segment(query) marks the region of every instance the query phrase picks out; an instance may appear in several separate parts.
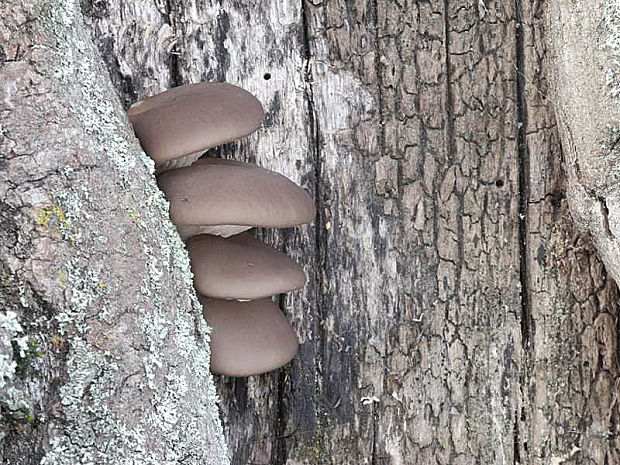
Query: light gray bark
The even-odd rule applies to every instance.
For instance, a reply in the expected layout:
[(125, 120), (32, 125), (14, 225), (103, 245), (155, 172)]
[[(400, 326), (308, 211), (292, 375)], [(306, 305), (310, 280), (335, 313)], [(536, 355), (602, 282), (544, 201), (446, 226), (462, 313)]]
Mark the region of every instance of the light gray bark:
[(224, 464), (227, 460), (213, 382), (209, 372), (208, 332), (192, 286), (187, 253), (168, 217), (167, 205), (153, 177), (153, 164), (140, 149), (100, 57), (84, 27), (80, 5), (74, 1), (0, 2), (0, 300), (2, 433), (0, 455), (4, 464)]
[(620, 25), (620, 2), (616, 0), (597, 0), (590, 2), (576, 2), (561, 0), (551, 0), (549, 4), (547, 17), (552, 83), (550, 91), (561, 130), (568, 184), (568, 198), (574, 218), (580, 226), (591, 233), (609, 272), (620, 283)]

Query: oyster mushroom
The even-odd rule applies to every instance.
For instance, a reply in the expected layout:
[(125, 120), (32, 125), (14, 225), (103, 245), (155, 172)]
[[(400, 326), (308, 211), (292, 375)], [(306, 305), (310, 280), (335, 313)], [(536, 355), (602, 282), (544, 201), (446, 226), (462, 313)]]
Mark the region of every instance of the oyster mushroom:
[(191, 164), (210, 148), (245, 137), (259, 128), (263, 122), (264, 114), (261, 104), (252, 94), (236, 86), (225, 83), (197, 83), (174, 88), (136, 103), (130, 107), (127, 113), (136, 134), (145, 152), (155, 161), (158, 172)]
[(301, 267), (286, 255), (259, 241), (246, 232), (229, 238), (224, 238), (211, 235), (197, 235), (188, 240), (187, 245), (196, 291), (206, 296), (224, 299), (251, 300), (263, 298), (301, 288), (305, 283), (305, 275)]
[(295, 355), (298, 349), (298, 341), (295, 333), (284, 315), (271, 299), (264, 299), (248, 302), (229, 300), (209, 299), (199, 295), (199, 299), (203, 306), (203, 314), (207, 322), (212, 328), (210, 345), (211, 349), (211, 372), (218, 374), (238, 377), (265, 373), (276, 369), (288, 363)]
[(250, 164), (209, 158), (203, 158), (191, 166), (167, 171), (158, 176), (158, 182), (170, 203), (170, 216), (183, 239), (202, 233), (219, 235), (225, 237), (242, 232), (253, 227), (289, 227), (311, 222), (315, 215), (315, 207), (313, 201), (303, 189), (282, 175)]

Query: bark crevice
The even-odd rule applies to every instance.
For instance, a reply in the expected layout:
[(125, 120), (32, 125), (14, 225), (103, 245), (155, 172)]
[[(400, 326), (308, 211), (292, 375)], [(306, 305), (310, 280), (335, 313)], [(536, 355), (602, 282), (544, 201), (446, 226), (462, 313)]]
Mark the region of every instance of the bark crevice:
[(304, 91), (307, 107), (309, 128), (307, 128), (309, 141), (310, 157), (314, 166), (313, 174), (314, 178), (314, 195), (316, 207), (316, 218), (313, 226), (314, 232), (314, 252), (316, 257), (315, 282), (315, 289), (314, 296), (316, 300), (319, 321), (317, 327), (320, 344), (315, 365), (318, 374), (322, 373), (326, 347), (326, 339), (324, 305), (326, 288), (325, 283), (325, 263), (327, 258), (328, 242), (325, 236), (326, 227), (324, 192), (322, 183), (323, 177), (323, 172), (321, 152), (321, 139), (319, 123), (317, 118), (314, 91), (314, 81), (312, 67), (312, 56), (311, 33), (309, 24), (307, 0), (301, 0), (301, 14), (302, 18), (304, 70), (303, 74), (305, 87)]
[(515, 46), (515, 94), (517, 125), (516, 123), (518, 178), (518, 238), (519, 260), (519, 273), (521, 313), (520, 312), (521, 345), (523, 365), (519, 369), (517, 393), (518, 397), (514, 414), (513, 432), (514, 436), (514, 464), (523, 464), (521, 451), (525, 446), (524, 438), (521, 432), (521, 428), (524, 421), (523, 417), (528, 399), (529, 364), (532, 357), (531, 335), (532, 321), (532, 315), (530, 303), (530, 295), (532, 291), (530, 284), (529, 255), (529, 244), (530, 232), (529, 228), (530, 180), (530, 156), (527, 143), (528, 120), (526, 94), (527, 81), (525, 64), (526, 56), (523, 17), (524, 12), (521, 0), (515, 0), (515, 28), (514, 32)]

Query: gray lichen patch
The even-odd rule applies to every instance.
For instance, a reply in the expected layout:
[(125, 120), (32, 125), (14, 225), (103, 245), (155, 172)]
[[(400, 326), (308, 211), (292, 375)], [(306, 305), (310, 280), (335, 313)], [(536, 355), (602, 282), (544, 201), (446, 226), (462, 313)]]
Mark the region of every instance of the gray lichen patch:
[(16, 387), (15, 379), (25, 367), (24, 363), (28, 363), (31, 355), (27, 336), (22, 335), (24, 331), (16, 313), (10, 310), (2, 309), (0, 313), (0, 440), (5, 436), (7, 424), (14, 421), (21, 421), (26, 420), (30, 417), (32, 409), (26, 393)]
[(14, 377), (16, 371), (17, 363), (13, 357), (13, 342), (23, 330), (19, 323), (15, 312), (5, 310), (0, 316), (0, 349), (3, 353), (0, 353), (0, 389), (4, 388), (9, 381)]

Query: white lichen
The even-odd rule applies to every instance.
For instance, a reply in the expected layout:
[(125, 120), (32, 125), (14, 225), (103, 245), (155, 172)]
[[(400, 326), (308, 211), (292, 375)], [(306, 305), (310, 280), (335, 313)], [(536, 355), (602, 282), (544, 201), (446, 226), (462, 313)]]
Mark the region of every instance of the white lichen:
[(4, 388), (8, 381), (12, 380), (14, 376), (17, 364), (10, 355), (0, 354), (0, 389)]
[(18, 317), (16, 313), (12, 311), (7, 311), (3, 313), (0, 313), (0, 328), (4, 329), (9, 332), (13, 334), (18, 333), (24, 331), (18, 320)]
[(4, 426), (4, 420), (21, 421), (27, 418), (32, 412), (25, 393), (14, 385), (19, 362), (25, 360), (29, 352), (28, 336), (22, 336), (23, 328), (16, 313), (9, 310), (0, 311), (0, 405), (2, 413), (0, 427), (0, 440), (5, 436)]
[(4, 389), (8, 382), (13, 379), (16, 371), (17, 363), (13, 357), (13, 342), (22, 339), (18, 336), (24, 331), (18, 320), (18, 315), (11, 310), (0, 312), (0, 389)]
[(29, 343), (30, 337), (28, 336), (22, 336), (24, 337), (19, 337), (14, 339), (15, 342), (18, 350), (18, 356), (23, 359), (27, 357), (26, 356), (29, 350)]
[[(20, 390), (13, 387), (9, 387), (3, 400), (3, 407), (11, 412), (17, 412), (21, 413), (21, 416), (24, 417), (30, 413), (31, 409), (26, 399), (26, 395)], [(15, 413), (13, 413), (13, 417), (15, 420)]]

